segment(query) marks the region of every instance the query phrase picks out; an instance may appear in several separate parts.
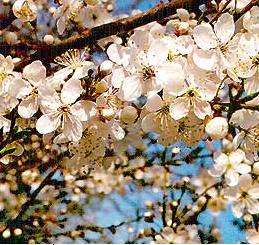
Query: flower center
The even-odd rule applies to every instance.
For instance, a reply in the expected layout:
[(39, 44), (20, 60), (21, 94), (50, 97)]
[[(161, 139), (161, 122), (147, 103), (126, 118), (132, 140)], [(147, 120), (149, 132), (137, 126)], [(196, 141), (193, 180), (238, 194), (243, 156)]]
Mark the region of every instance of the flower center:
[(20, 13), (21, 17), (25, 18), (29, 17), (33, 17), (34, 15), (34, 14), (31, 9), (29, 4), (28, 1), (25, 1), (22, 6), (20, 10), (21, 11), (17, 11), (19, 15)]
[(254, 56), (252, 60), (253, 67), (259, 66), (259, 53), (258, 55)]
[(220, 44), (220, 49), (223, 54), (225, 54), (226, 53), (228, 49), (227, 45), (223, 44), (221, 46)]
[(153, 77), (155, 77), (155, 74), (153, 68), (150, 66), (146, 67), (143, 67), (142, 70), (142, 76), (144, 81), (145, 81), (152, 78)]
[(2, 82), (7, 78), (8, 74), (4, 72), (1, 72), (0, 75), (0, 82)]
[(177, 56), (174, 52), (170, 50), (168, 53), (167, 60), (170, 62), (172, 62)]
[(195, 92), (192, 90), (191, 89), (188, 93), (188, 96), (193, 97), (195, 96)]
[(59, 111), (63, 113), (67, 113), (71, 111), (70, 110), (68, 106), (61, 106), (59, 109)]
[(170, 109), (169, 105), (165, 105), (161, 107), (157, 112), (159, 114), (161, 114), (168, 115), (170, 111), (169, 109)]
[(183, 133), (186, 129), (186, 126), (184, 122), (180, 122), (179, 124), (178, 131), (179, 133)]
[(241, 196), (242, 198), (246, 198), (248, 195), (248, 193), (244, 191), (241, 193)]

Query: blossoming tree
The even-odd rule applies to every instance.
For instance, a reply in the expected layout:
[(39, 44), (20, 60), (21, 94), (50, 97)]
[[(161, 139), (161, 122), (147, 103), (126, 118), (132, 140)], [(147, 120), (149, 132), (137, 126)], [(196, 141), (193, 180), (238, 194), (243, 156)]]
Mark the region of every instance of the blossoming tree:
[[(0, 241), (18, 243), (84, 242), (169, 243), (207, 243), (224, 242), (222, 231), (217, 223), (221, 213), (228, 210), (233, 216), (244, 236), (240, 241), (258, 244), (259, 193), (259, 0), (218, 0), (214, 1), (172, 0), (166, 3), (161, 2), (146, 12), (137, 9), (138, 1), (134, 1), (131, 14), (121, 14), (112, 0), (1, 0), (0, 5), (0, 210)], [(202, 218), (208, 211), (213, 221), (205, 227)], [(112, 213), (111, 202), (122, 215), (118, 217)], [(103, 207), (105, 212), (98, 218)], [(126, 202), (122, 211), (120, 204)]]

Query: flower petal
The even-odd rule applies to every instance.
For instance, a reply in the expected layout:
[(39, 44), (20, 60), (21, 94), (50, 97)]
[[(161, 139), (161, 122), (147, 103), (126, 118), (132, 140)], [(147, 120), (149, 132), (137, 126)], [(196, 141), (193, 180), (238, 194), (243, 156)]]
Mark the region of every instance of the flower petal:
[(38, 96), (36, 95), (31, 95), (29, 96), (23, 100), (21, 102), (18, 107), (18, 114), (23, 118), (31, 118), (38, 110)]
[(171, 115), (173, 119), (178, 120), (188, 115), (191, 106), (189, 98), (185, 96), (181, 97), (179, 97), (174, 100), (170, 106), (170, 115)]
[(254, 199), (259, 199), (259, 186), (255, 186), (253, 187), (248, 190), (248, 194)]
[(62, 89), (61, 92), (61, 99), (64, 104), (70, 104), (74, 103), (79, 96), (80, 96), (83, 91), (83, 87), (81, 85), (81, 81), (77, 79), (71, 78), (64, 84)]
[(40, 103), (41, 111), (45, 114), (57, 111), (58, 109), (62, 104), (60, 100), (59, 96), (56, 91), (52, 87), (48, 86), (40, 86), (38, 89), (39, 95), (39, 99)]
[(206, 50), (198, 49), (194, 49), (193, 54), (193, 60), (196, 65), (200, 68), (206, 70), (211, 71), (215, 70), (217, 63), (217, 57), (216, 53), (212, 50)]
[(178, 96), (184, 93), (184, 92), (187, 87), (187, 85), (185, 81), (185, 74), (181, 65), (176, 63), (168, 63), (165, 65), (161, 66), (158, 70), (156, 74), (157, 80), (163, 84), (164, 84), (164, 88), (169, 95)]
[(206, 101), (200, 99), (196, 97), (194, 101), (193, 100), (194, 112), (195, 114), (198, 118), (203, 119), (208, 115), (211, 115), (212, 113), (211, 107), (209, 103)]
[(76, 79), (80, 79), (85, 77), (88, 76), (88, 72), (89, 70), (94, 68), (94, 63), (89, 61), (84, 61), (84, 64), (81, 66), (75, 69), (74, 73), (73, 74), (72, 78)]
[(25, 67), (23, 70), (23, 74), (24, 78), (28, 79), (34, 86), (36, 86), (40, 83), (38, 82), (46, 78), (46, 68), (43, 66), (41, 61), (37, 60), (26, 66)]
[(232, 205), (233, 205), (232, 208), (232, 210), (235, 216), (238, 218), (242, 217), (243, 213), (244, 215), (245, 204), (243, 202), (239, 201), (234, 201)]
[(97, 112), (96, 108), (96, 104), (93, 102), (92, 101), (80, 100), (71, 106), (70, 109), (71, 113), (76, 116), (82, 121), (88, 121), (91, 117), (95, 116)]
[(245, 157), (245, 152), (240, 149), (236, 149), (238, 150), (231, 152), (229, 156), (229, 161), (230, 159), (231, 164), (236, 165), (237, 165), (244, 161)]
[(193, 36), (196, 43), (201, 49), (206, 50), (217, 47), (217, 39), (210, 24), (206, 23), (202, 23), (194, 28), (193, 32)]
[(163, 103), (163, 101), (161, 97), (157, 94), (152, 94), (154, 95), (149, 96), (147, 100), (147, 102), (145, 106), (148, 111), (150, 112), (154, 112), (158, 110), (162, 107)]
[(160, 131), (160, 126), (157, 120), (156, 114), (154, 113), (150, 113), (148, 114), (142, 119), (141, 126), (144, 132), (146, 133), (151, 132), (155, 132), (159, 133)]
[(240, 176), (239, 179), (239, 186), (242, 190), (247, 192), (251, 187), (252, 185), (252, 178), (250, 174), (244, 174)]
[(249, 213), (252, 214), (259, 214), (259, 202), (258, 200), (250, 199), (247, 203), (247, 208)]
[(68, 113), (64, 115), (62, 125), (64, 137), (65, 135), (69, 141), (76, 142), (80, 140), (82, 136), (83, 130), (83, 126), (81, 122), (78, 117), (71, 115), (73, 114)]
[(3, 128), (3, 132), (6, 133), (10, 131), (11, 121), (0, 115), (0, 129)]
[(231, 38), (233, 35), (235, 31), (235, 26), (233, 18), (233, 16), (228, 13), (223, 13), (218, 19), (214, 26), (214, 28), (216, 35), (221, 42), (222, 44), (226, 44)]
[(123, 98), (127, 101), (133, 101), (137, 99), (137, 98), (141, 96), (142, 92), (142, 88), (140, 79), (138, 76), (134, 75), (135, 76), (130, 76), (125, 79), (122, 85), (121, 89), (123, 94)]
[(107, 52), (107, 54), (110, 60), (114, 62), (119, 65), (127, 66), (129, 62), (129, 58), (128, 49), (117, 44), (112, 44), (108, 47)]
[(243, 174), (247, 174), (251, 172), (251, 166), (250, 166), (246, 164), (240, 164), (235, 168), (238, 173)]
[(51, 113), (42, 115), (37, 121), (36, 126), (37, 131), (42, 134), (45, 134), (50, 133), (56, 130), (60, 124), (61, 122), (61, 114), (56, 112), (57, 113)]
[(12, 96), (19, 99), (23, 98), (23, 97), (28, 95), (32, 90), (32, 87), (29, 82), (28, 82), (23, 79), (13, 79), (9, 84), (9, 89), (8, 93)]
[(239, 178), (239, 174), (235, 171), (231, 169), (229, 169), (228, 171), (227, 169), (225, 176), (227, 185), (232, 186), (236, 186), (238, 184)]

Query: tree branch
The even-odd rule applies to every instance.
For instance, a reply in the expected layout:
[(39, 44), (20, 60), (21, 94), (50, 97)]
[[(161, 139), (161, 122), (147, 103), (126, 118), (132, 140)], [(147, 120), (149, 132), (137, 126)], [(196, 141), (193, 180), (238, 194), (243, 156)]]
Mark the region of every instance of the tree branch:
[(31, 51), (33, 50), (37, 52), (31, 54), (31, 60), (39, 59), (49, 61), (53, 60), (53, 58), (60, 54), (69, 49), (78, 48), (82, 48), (93, 43), (98, 40), (104, 38), (114, 35), (116, 35), (127, 32), (139, 27), (155, 21), (159, 21), (165, 18), (170, 16), (175, 13), (176, 9), (181, 8), (185, 8), (191, 10), (197, 10), (197, 5), (203, 4), (207, 2), (206, 0), (174, 0), (170, 2), (165, 4), (159, 4), (155, 7), (144, 13), (139, 14), (112, 22), (88, 29), (84, 30), (80, 35), (76, 35), (65, 40), (57, 44), (52, 45), (48, 45), (44, 43), (33, 43), (29, 44), (25, 43), (20, 43), (15, 45), (11, 45), (1, 44), (0, 47), (2, 49), (21, 49)]
[(251, 10), (250, 9), (254, 6), (255, 6), (259, 5), (259, 0), (251, 0), (251, 2), (244, 8), (239, 12), (235, 14), (234, 15), (234, 20), (236, 21), (241, 17), (247, 12)]

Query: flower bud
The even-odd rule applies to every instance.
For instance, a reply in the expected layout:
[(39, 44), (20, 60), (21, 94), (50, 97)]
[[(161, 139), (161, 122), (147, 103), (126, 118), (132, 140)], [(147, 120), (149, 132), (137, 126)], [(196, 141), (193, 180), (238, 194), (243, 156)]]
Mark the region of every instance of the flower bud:
[(114, 110), (111, 108), (106, 108), (101, 110), (101, 115), (107, 119), (108, 120), (110, 120), (114, 118), (115, 114)]
[(111, 73), (113, 65), (113, 63), (109, 60), (105, 60), (100, 66), (100, 71), (101, 71), (107, 74)]
[(103, 93), (107, 91), (108, 89), (109, 88), (107, 83), (103, 80), (102, 80), (95, 85), (95, 89), (96, 93)]
[(25, 22), (32, 21), (36, 19), (37, 15), (37, 8), (35, 4), (32, 0), (16, 0), (14, 4), (13, 5), (12, 9), (15, 16), (19, 19)]
[(10, 237), (11, 235), (11, 233), (9, 229), (6, 229), (2, 234), (2, 236), (6, 239)]
[(5, 39), (6, 43), (10, 44), (14, 44), (17, 43), (18, 38), (17, 37), (16, 33), (14, 32), (5, 32), (4, 37), (4, 41)]
[(46, 44), (50, 44), (49, 45), (54, 43), (54, 37), (51, 35), (45, 35), (43, 39), (43, 40)]
[(181, 21), (187, 22), (189, 20), (190, 16), (189, 12), (185, 9), (177, 9), (177, 13), (178, 17), (182, 20)]
[(135, 108), (131, 106), (127, 106), (123, 108), (121, 112), (120, 119), (125, 123), (133, 123), (136, 119), (138, 116), (138, 114), (136, 108)]
[(222, 117), (216, 117), (207, 123), (207, 124), (205, 128), (206, 133), (213, 139), (222, 139), (227, 135), (228, 131), (228, 123), (226, 119)]

